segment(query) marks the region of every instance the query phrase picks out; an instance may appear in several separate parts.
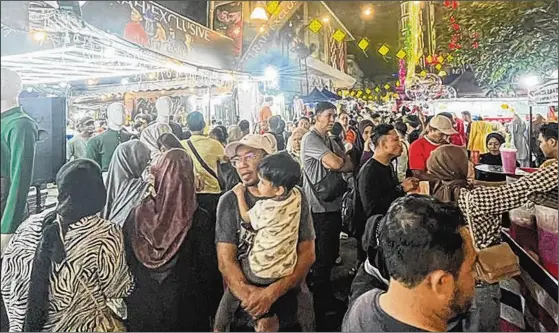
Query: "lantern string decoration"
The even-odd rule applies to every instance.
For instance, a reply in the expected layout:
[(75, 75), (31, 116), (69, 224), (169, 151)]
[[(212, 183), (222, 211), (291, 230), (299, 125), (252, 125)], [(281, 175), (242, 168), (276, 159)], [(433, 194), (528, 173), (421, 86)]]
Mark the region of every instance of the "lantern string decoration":
[(417, 76), (412, 77), (412, 79), (406, 81), (405, 89), (405, 93), (408, 98), (413, 101), (418, 101), (427, 102), (438, 99), (455, 99), (457, 95), (456, 91), (452, 86), (443, 85), (441, 78), (435, 74), (429, 73), (423, 77)]

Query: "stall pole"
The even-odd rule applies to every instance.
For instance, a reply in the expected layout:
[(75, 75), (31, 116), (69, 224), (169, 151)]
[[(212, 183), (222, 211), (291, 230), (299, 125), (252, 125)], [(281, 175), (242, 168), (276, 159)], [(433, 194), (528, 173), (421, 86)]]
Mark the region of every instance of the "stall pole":
[(211, 104), (212, 106), (211, 99), (212, 99), (211, 92), (211, 87), (212, 86), (208, 87), (208, 105), (207, 118), (205, 118), (209, 121), (207, 122), (211, 122)]
[(528, 134), (529, 154), (529, 163), (530, 167), (535, 167), (535, 163), (533, 161), (533, 154), (532, 156), (533, 148), (532, 141), (533, 132), (532, 134), (533, 128), (532, 130), (533, 114), (533, 107), (530, 103), (529, 108), (529, 117), (528, 126), (529, 124), (528, 130)]

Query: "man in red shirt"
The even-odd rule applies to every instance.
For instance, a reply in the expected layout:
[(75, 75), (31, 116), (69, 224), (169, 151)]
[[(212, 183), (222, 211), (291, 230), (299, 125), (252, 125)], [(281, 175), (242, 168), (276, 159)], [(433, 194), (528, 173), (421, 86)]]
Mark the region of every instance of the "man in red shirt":
[(427, 181), (431, 178), (427, 175), (426, 164), (428, 159), (433, 151), (441, 145), (449, 143), (449, 136), (459, 133), (452, 127), (452, 121), (443, 115), (438, 115), (433, 117), (427, 126), (427, 133), (412, 143), (409, 150), (409, 165), (414, 177)]

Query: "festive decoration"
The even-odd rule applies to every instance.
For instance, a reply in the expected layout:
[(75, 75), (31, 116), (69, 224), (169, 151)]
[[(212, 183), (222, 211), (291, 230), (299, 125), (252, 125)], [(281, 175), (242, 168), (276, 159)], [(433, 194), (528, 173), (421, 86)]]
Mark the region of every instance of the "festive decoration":
[(403, 49), (401, 49), (397, 52), (396, 57), (401, 60), (405, 58), (407, 54)]
[(447, 76), (447, 72), (443, 70), (442, 70), (437, 74), (442, 77)]
[(315, 19), (313, 19), (310, 23), (308, 27), (310, 31), (314, 32), (312, 33), (317, 33), (321, 30), (323, 25), (322, 24), (319, 20)]
[(387, 90), (391, 88), (391, 87), (388, 83), (384, 85), (384, 88)]
[(420, 48), (420, 40), (422, 36), (422, 26), (420, 21), (421, 1), (408, 1), (409, 13), (410, 44), (407, 61), (407, 73), (406, 82), (412, 79), (415, 75), (415, 70), (421, 56), (422, 52)]
[(345, 39), (346, 35), (346, 33), (339, 29), (337, 29), (332, 36), (333, 39), (340, 43)]
[(442, 69), (442, 65), (441, 64), (437, 64), (435, 67), (436, 69), (440, 71)]
[(382, 44), (377, 51), (377, 52), (383, 56), (386, 56), (390, 50), (385, 44)]
[(266, 7), (266, 11), (267, 10), (269, 14), (273, 14), (279, 7), (279, 5), (280, 1), (269, 1)]
[(405, 94), (410, 100), (417, 101), (422, 101), (426, 102), (437, 99), (456, 99), (456, 90), (452, 87), (443, 85), (440, 77), (434, 74), (426, 74), (425, 77), (419, 77), (415, 76), (409, 81), (406, 84)]
[(359, 41), (358, 46), (361, 50), (365, 51), (369, 45), (369, 42), (364, 38), (363, 38)]

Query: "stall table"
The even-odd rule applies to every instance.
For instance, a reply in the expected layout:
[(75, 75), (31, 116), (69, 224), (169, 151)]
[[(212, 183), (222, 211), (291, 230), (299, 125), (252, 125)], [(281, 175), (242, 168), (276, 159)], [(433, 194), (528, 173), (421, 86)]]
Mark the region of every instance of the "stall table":
[(501, 332), (557, 332), (559, 319), (558, 292), (558, 280), (549, 273), (520, 246), (510, 235), (508, 229), (502, 229), (503, 240), (508, 243), (519, 258), (521, 270), (521, 275), (511, 279), (505, 280), (500, 283), (501, 293)]

